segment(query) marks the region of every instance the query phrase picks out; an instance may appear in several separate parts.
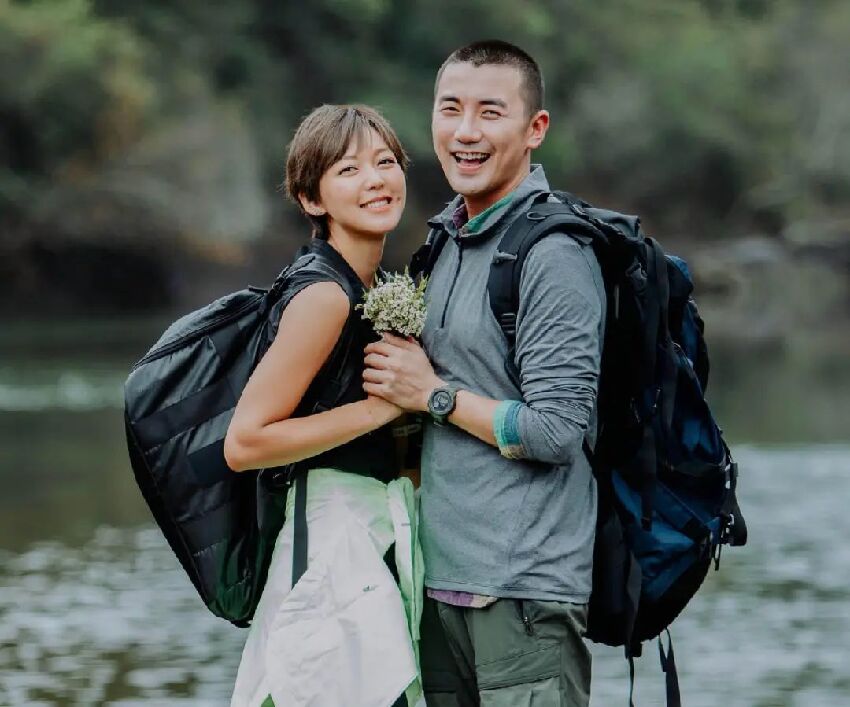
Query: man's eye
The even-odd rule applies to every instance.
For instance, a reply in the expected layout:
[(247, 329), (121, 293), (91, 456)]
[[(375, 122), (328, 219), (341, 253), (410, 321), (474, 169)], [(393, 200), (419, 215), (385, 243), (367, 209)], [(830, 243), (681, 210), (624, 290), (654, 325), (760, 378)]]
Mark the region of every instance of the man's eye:
[(457, 113), (459, 109), (455, 106), (444, 106), (441, 108), (441, 112), (446, 113)]
[(492, 110), (485, 110), (482, 114), (488, 117), (500, 117), (501, 115), (498, 111)]

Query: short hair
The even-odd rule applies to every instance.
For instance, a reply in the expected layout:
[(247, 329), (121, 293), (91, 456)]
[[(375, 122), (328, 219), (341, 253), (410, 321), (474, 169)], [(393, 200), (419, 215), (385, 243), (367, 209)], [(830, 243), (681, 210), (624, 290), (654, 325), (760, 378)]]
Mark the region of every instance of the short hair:
[(520, 71), (522, 82), (521, 90), (529, 118), (544, 107), (544, 83), (542, 74), (536, 61), (527, 53), (513, 44), (500, 40), (482, 40), (470, 44), (453, 51), (439, 69), (435, 83), (435, 94), (444, 70), (448, 65), (456, 63), (470, 63), (476, 67), (487, 65), (512, 66)]
[(298, 197), (303, 197), (316, 203), (320, 199), (319, 184), (322, 177), (331, 166), (344, 157), (353, 139), (358, 143), (368, 136), (370, 129), (374, 129), (397, 159), (402, 169), (406, 171), (409, 165), (409, 159), (389, 122), (375, 109), (365, 105), (353, 104), (334, 105), (326, 104), (315, 109), (306, 116), (298, 127), (288, 148), (284, 187), (286, 194), (312, 223), (314, 236), (324, 238), (328, 237), (326, 216), (316, 217), (306, 213)]

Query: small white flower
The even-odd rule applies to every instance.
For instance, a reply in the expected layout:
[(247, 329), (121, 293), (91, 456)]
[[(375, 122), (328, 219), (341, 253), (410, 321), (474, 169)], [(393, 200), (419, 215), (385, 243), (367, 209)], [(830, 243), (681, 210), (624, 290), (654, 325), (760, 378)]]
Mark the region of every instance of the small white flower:
[(427, 279), (423, 277), (417, 285), (406, 269), (404, 273), (389, 273), (383, 281), (376, 275), (376, 285), (366, 291), (363, 304), (357, 305), (357, 309), (362, 309), (364, 318), (371, 322), (376, 333), (391, 332), (404, 337), (409, 336), (419, 337), (424, 326), (426, 311), (424, 295)]

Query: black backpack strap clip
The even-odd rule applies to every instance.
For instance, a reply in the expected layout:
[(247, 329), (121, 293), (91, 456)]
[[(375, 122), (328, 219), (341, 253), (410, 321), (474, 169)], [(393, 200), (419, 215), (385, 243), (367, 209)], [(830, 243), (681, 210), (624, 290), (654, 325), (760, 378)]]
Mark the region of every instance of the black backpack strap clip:
[[(722, 505), (720, 513), (723, 523), (719, 546), (723, 543), (727, 543), (733, 546), (742, 546), (746, 544), (748, 535), (747, 526), (739, 507), (737, 496), (738, 465), (733, 459), (730, 451), (724, 442), (726, 453), (726, 465), (727, 481), (726, 496)], [(716, 560), (719, 562), (719, 551)]]
[(505, 335), (510, 340), (515, 339), (516, 333), (516, 326), (517, 314), (513, 312), (504, 312), (499, 315), (498, 323)]

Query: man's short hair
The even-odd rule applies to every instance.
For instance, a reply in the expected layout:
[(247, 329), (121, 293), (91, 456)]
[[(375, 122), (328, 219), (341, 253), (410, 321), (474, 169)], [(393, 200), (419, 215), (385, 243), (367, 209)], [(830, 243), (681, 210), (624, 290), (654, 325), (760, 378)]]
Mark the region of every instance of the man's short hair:
[(454, 51), (444, 62), (438, 71), (435, 83), (435, 94), (445, 68), (452, 63), (470, 63), (474, 66), (491, 65), (509, 66), (517, 68), (521, 74), (522, 82), (521, 90), (529, 118), (544, 107), (544, 84), (542, 74), (536, 61), (527, 53), (513, 44), (500, 40), (483, 40), (469, 44)]

